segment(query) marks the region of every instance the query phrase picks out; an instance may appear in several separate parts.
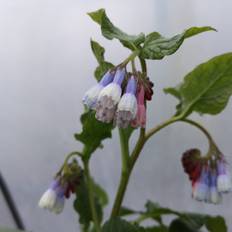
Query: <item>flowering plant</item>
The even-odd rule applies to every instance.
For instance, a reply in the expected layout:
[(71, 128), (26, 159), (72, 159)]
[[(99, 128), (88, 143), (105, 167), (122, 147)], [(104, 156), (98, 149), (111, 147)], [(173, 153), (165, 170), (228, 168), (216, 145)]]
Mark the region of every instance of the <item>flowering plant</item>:
[[(84, 94), (83, 101), (85, 110), (81, 117), (82, 129), (80, 133), (75, 134), (75, 139), (83, 144), (83, 150), (71, 152), (66, 158), (62, 166), (55, 176), (49, 189), (44, 193), (39, 202), (39, 206), (55, 213), (61, 213), (64, 207), (65, 201), (71, 194), (75, 194), (74, 210), (79, 214), (79, 222), (83, 232), (113, 232), (126, 231), (131, 232), (200, 231), (203, 227), (212, 232), (223, 232), (228, 230), (224, 220), (221, 216), (213, 216), (177, 211), (162, 207), (151, 201), (147, 202), (143, 211), (137, 211), (122, 206), (123, 199), (133, 169), (146, 142), (154, 135), (162, 129), (176, 122), (182, 122), (198, 128), (208, 138), (209, 148), (207, 154), (201, 154), (200, 150), (196, 148), (189, 149), (183, 153), (182, 162), (184, 170), (188, 175), (192, 185), (192, 195), (193, 199), (207, 203), (217, 204), (221, 202), (223, 194), (231, 191), (232, 186), (226, 158), (216, 144), (209, 132), (197, 122), (190, 119), (192, 113), (217, 115), (225, 108), (232, 93), (232, 53), (228, 53), (217, 56), (198, 66), (185, 76), (184, 80), (178, 86), (164, 89), (165, 93), (172, 95), (179, 101), (176, 107), (176, 113), (168, 120), (150, 129), (146, 128), (147, 117), (146, 112), (153, 95), (153, 82), (148, 76), (146, 60), (159, 60), (176, 52), (185, 40), (200, 33), (208, 31), (217, 31), (211, 27), (192, 27), (177, 35), (167, 39), (157, 32), (153, 32), (147, 35), (141, 34), (135, 36), (126, 34), (111, 22), (103, 8), (88, 14), (101, 28), (102, 35), (109, 40), (116, 39), (120, 41), (122, 45), (131, 51), (131, 55), (116, 66), (104, 59), (105, 49), (95, 41), (91, 40), (91, 48), (97, 60), (98, 65), (94, 73), (97, 83)], [(111, 137), (111, 133), (117, 126), (120, 138), (122, 167), (120, 183), (117, 191), (110, 218), (103, 223), (103, 209), (108, 202), (107, 193), (93, 179), (90, 173), (89, 164), (91, 158), (96, 149), (103, 147), (103, 140)], [(139, 133), (134, 149), (129, 146), (130, 136), (138, 129)], [(171, 224), (163, 223), (163, 217), (168, 215), (172, 217)], [(155, 224), (148, 227), (144, 225), (144, 220), (151, 220)], [(133, 220), (129, 220), (127, 216), (133, 216)], [(137, 59), (140, 63), (138, 68), (136, 64)]]

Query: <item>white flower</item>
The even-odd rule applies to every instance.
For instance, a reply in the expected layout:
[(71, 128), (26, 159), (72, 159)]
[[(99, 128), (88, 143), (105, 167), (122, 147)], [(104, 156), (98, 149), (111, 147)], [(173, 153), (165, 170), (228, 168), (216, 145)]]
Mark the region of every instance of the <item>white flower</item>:
[(231, 191), (232, 187), (230, 175), (227, 173), (223, 174), (222, 174), (218, 176), (217, 181), (217, 188), (219, 192), (225, 193)]
[(99, 95), (96, 107), (96, 115), (95, 115), (98, 120), (104, 122), (109, 123), (113, 120), (118, 102), (120, 101), (121, 95), (122, 94), (121, 85), (124, 79), (125, 75), (125, 70), (124, 68), (122, 69), (118, 69), (116, 72), (113, 82), (108, 85), (102, 89)]
[(99, 94), (103, 88), (109, 84), (111, 81), (112, 83), (114, 73), (110, 71), (108, 71), (102, 78), (100, 82), (88, 90), (85, 94), (82, 101), (89, 109), (95, 109), (96, 105), (99, 95)]
[(56, 197), (57, 197), (56, 193), (53, 189), (49, 188), (42, 196), (38, 204), (40, 208), (48, 209), (51, 210), (54, 206), (56, 201)]
[(63, 210), (64, 208), (65, 200), (64, 196), (61, 197), (57, 196), (55, 203), (52, 209), (50, 209), (50, 211), (56, 213), (56, 214), (60, 214)]
[(218, 204), (222, 202), (222, 198), (221, 194), (220, 194), (215, 186), (214, 186), (210, 188), (209, 197), (209, 202), (214, 204)]
[(197, 182), (194, 187), (193, 190), (193, 198), (199, 201), (206, 201), (208, 197), (209, 189), (208, 185), (202, 182)]

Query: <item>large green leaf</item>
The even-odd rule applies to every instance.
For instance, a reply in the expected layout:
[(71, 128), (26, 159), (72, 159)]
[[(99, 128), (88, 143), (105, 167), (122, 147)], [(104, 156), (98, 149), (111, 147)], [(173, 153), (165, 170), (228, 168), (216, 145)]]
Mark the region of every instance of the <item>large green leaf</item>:
[(206, 228), (207, 228), (209, 232), (227, 232), (227, 228), (224, 218), (220, 217), (221, 216), (217, 216), (215, 217), (207, 217), (206, 221), (205, 225), (206, 223)]
[(182, 33), (174, 36), (170, 38), (166, 38), (161, 35), (157, 32), (154, 32), (146, 36), (144, 44), (141, 53), (141, 57), (145, 59), (161, 59), (168, 55), (170, 55), (176, 52), (181, 45), (185, 39), (203, 32), (208, 31), (215, 31), (215, 29), (207, 26), (208, 27), (192, 27), (186, 30)]
[[(82, 179), (79, 186), (77, 187), (76, 192), (76, 199), (74, 202), (74, 208), (79, 215), (79, 222), (85, 227), (83, 228), (88, 228), (90, 224), (91, 221), (93, 221), (89, 198), (88, 190), (86, 180), (87, 179), (83, 178)], [(98, 195), (97, 195), (94, 190), (94, 197), (95, 205), (98, 217), (98, 218), (101, 222), (103, 216), (103, 212), (102, 209)]]
[(111, 40), (115, 38), (119, 40), (123, 45), (133, 50), (133, 46), (137, 46), (142, 43), (144, 42), (145, 36), (143, 33), (139, 33), (141, 34), (135, 36), (133, 35), (129, 35), (121, 30), (115, 26), (113, 24), (107, 16), (106, 13), (104, 9), (100, 9), (98, 10), (87, 14), (97, 23), (101, 26), (101, 30), (104, 37)]
[(126, 221), (122, 219), (118, 218), (115, 218), (111, 219), (105, 223), (102, 229), (102, 232), (141, 232), (145, 230), (140, 230), (137, 226), (133, 225)]
[(227, 53), (222, 55), (217, 56), (202, 64), (198, 66), (185, 77), (183, 82), (175, 88), (168, 88), (164, 90), (167, 93), (171, 94), (176, 97), (180, 101), (177, 107), (177, 114), (180, 114), (184, 117), (191, 113), (193, 110), (201, 114), (218, 114), (225, 108), (232, 93), (232, 53)]
[(189, 226), (189, 225), (182, 220), (180, 219), (176, 219), (172, 221), (169, 227), (169, 232), (197, 232), (200, 230), (196, 230), (190, 227)]
[(99, 147), (102, 147), (102, 141), (107, 138), (111, 138), (111, 132), (113, 128), (113, 124), (109, 124), (103, 123), (97, 120), (93, 111), (89, 111), (81, 115), (82, 131), (82, 132), (74, 135), (76, 139), (84, 144), (83, 153), (83, 154), (87, 160), (91, 154)]

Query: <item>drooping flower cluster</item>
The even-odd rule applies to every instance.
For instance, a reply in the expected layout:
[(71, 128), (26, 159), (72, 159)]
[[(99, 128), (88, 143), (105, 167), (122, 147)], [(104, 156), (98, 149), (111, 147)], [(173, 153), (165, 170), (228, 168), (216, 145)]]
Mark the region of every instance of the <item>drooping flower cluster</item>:
[(43, 208), (48, 210), (51, 212), (58, 214), (62, 212), (64, 208), (65, 203), (65, 199), (70, 197), (71, 193), (74, 193), (80, 182), (80, 180), (82, 176), (82, 171), (75, 160), (73, 160), (73, 162), (67, 165), (65, 168), (64, 172), (57, 174), (57, 175), (52, 182), (50, 186), (45, 192), (42, 196), (38, 204), (40, 208)]
[(183, 154), (182, 161), (183, 166), (185, 171), (188, 175), (192, 183), (192, 197), (199, 201), (203, 201), (209, 203), (217, 204), (221, 202), (223, 193), (231, 192), (232, 186), (231, 179), (225, 158), (223, 154), (217, 154), (216, 156), (202, 157), (200, 151), (197, 149), (190, 149)]
[(146, 121), (146, 100), (151, 100), (152, 95), (153, 93), (152, 89), (153, 85), (148, 78), (142, 78), (140, 73), (134, 73), (132, 74), (126, 73), (126, 68), (118, 66), (117, 68), (110, 70), (104, 75), (99, 83), (90, 89), (86, 92), (83, 98), (83, 102), (88, 108), (96, 111), (95, 117), (98, 120), (105, 123), (109, 123), (113, 122), (121, 128), (126, 128), (130, 125), (134, 127), (145, 127)]

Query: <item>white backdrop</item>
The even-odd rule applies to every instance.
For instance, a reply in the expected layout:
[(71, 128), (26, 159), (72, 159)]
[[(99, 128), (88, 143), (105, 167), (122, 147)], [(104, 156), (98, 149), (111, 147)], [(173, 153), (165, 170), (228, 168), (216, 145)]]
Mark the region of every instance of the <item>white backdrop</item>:
[[(210, 25), (218, 29), (218, 33), (210, 32), (188, 39), (176, 54), (161, 61), (149, 62), (149, 73), (155, 84), (155, 93), (153, 102), (149, 106), (149, 127), (173, 115), (176, 100), (162, 92), (163, 88), (177, 84), (185, 74), (198, 64), (214, 56), (232, 50), (231, 12), (232, 4), (230, 0), (213, 1), (209, 0), (161, 0), (146, 0), (142, 1), (124, 0), (102, 0), (96, 1), (84, 0), (0, 0), (0, 104), (1, 108), (0, 121), (0, 167), (13, 193), (28, 230), (38, 232), (62, 231), (78, 232), (77, 218), (72, 209), (70, 200), (61, 216), (56, 216), (37, 208), (37, 202), (67, 153), (75, 149), (81, 148), (80, 144), (74, 141), (72, 135), (80, 129), (79, 116), (82, 112), (81, 100), (85, 90), (94, 84), (93, 73), (96, 63), (89, 46), (90, 36), (104, 45), (107, 51), (106, 56), (116, 65), (129, 54), (117, 41), (108, 41), (101, 36), (99, 28), (85, 13), (100, 8), (106, 8), (109, 16), (115, 24), (129, 33), (134, 34), (141, 32), (159, 31), (166, 36), (170, 36), (192, 26), (201, 26)], [(206, 151), (206, 139), (195, 129), (187, 125), (177, 124), (167, 128), (148, 143), (134, 171), (124, 204), (137, 209), (142, 208), (147, 198), (160, 202), (164, 206), (205, 213), (220, 214), (226, 217), (232, 229), (231, 216), (232, 196), (226, 196), (222, 205), (216, 206), (206, 205), (192, 200), (190, 183), (182, 169), (180, 159), (183, 150), (193, 147), (199, 147)], [(105, 141), (105, 150), (97, 151), (91, 163), (95, 179), (106, 188), (112, 201), (118, 183), (120, 162), (119, 157), (118, 137), (115, 130), (112, 141)], [(231, 147), (232, 128), (230, 127), (232, 111), (231, 101), (226, 110), (218, 117), (192, 115), (198, 120), (203, 122), (209, 129), (221, 148), (231, 161)]]

